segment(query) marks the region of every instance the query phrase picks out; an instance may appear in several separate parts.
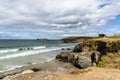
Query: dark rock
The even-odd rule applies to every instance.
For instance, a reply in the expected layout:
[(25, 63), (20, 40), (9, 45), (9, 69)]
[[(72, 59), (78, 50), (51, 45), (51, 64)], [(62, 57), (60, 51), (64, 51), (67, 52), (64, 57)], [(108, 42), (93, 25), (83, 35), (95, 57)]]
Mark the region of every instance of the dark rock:
[(32, 71), (37, 72), (41, 70), (40, 68), (33, 68), (30, 70), (34, 70)]
[(83, 44), (84, 45), (88, 45), (83, 47), (83, 48), (88, 47), (90, 47), (87, 49), (91, 49), (88, 51), (98, 51), (102, 54), (100, 55), (103, 56), (107, 54), (108, 52), (112, 52), (115, 53), (119, 51), (120, 49), (120, 41), (107, 42), (101, 41), (90, 41)]
[(97, 47), (97, 52), (98, 50), (101, 54), (102, 55), (106, 55), (106, 51), (107, 49), (106, 44), (108, 43), (100, 41), (96, 41), (96, 44), (95, 44)]
[(94, 52), (90, 55), (91, 59), (91, 65), (97, 64), (100, 60), (100, 56), (101, 57), (99, 52)]
[(76, 53), (82, 52), (83, 46), (83, 44), (78, 44), (77, 47), (76, 45), (73, 51), (74, 52), (78, 52)]
[(68, 62), (68, 58), (69, 54), (68, 52), (63, 52), (59, 54), (56, 56), (56, 59), (61, 61)]
[(63, 47), (61, 50), (65, 50)]
[(67, 48), (67, 50), (72, 50), (69, 48)]
[(102, 41), (96, 41), (92, 40), (94, 41), (90, 41), (83, 43), (84, 47), (83, 45), (83, 50), (85, 48), (89, 49), (85, 51), (96, 51), (100, 52), (100, 56), (99, 61), (101, 58), (101, 57), (107, 54), (107, 43)]
[[(92, 64), (91, 60), (92, 62), (91, 57), (90, 55), (94, 52), (85, 52), (77, 53), (77, 54), (73, 52), (63, 52), (56, 56), (56, 59), (64, 62), (69, 62), (73, 64), (75, 66), (79, 68), (84, 68), (88, 67), (92, 65), (91, 62)], [(96, 56), (95, 54), (96, 62), (99, 60), (99, 54), (101, 53), (95, 52)]]
[(117, 42), (112, 42), (108, 43), (107, 47), (107, 51), (110, 52), (118, 52), (120, 49), (120, 41), (115, 41)]
[(6, 76), (2, 73), (0, 73), (0, 79), (4, 78)]

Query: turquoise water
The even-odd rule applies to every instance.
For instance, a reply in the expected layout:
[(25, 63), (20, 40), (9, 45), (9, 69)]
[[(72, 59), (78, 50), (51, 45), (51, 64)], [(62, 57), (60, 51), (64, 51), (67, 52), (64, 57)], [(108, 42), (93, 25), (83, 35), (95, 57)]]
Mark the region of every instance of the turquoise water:
[(24, 66), (29, 64), (33, 64), (41, 62), (48, 61), (54, 58), (61, 50), (61, 48), (73, 47), (76, 45), (73, 43), (65, 44), (60, 42), (59, 40), (0, 40), (0, 72), (1, 72), (13, 69), (15, 68)]

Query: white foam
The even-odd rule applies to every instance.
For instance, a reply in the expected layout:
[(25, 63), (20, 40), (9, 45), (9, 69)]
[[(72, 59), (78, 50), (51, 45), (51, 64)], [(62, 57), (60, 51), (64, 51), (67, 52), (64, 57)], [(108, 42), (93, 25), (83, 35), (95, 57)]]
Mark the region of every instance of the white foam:
[(15, 52), (19, 50), (17, 49), (8, 49), (4, 50), (0, 50), (0, 53), (4, 53), (11, 52)]
[(31, 55), (35, 54), (39, 54), (39, 53), (52, 51), (62, 49), (60, 48), (51, 48), (49, 49), (37, 50), (26, 51), (17, 53), (16, 54), (8, 55), (0, 57), (0, 60), (6, 59), (19, 57)]
[(36, 46), (38, 47), (33, 47), (33, 49), (43, 49), (47, 47), (45, 46)]
[[(0, 53), (16, 52), (19, 51), (20, 48), (16, 48), (16, 49), (4, 49), (4, 50), (0, 50)], [(37, 50), (36, 49), (43, 49), (46, 48), (46, 46), (36, 46), (36, 47), (33, 47), (33, 49)], [(23, 49), (27, 50), (27, 48), (29, 48), (29, 47), (23, 47)], [(32, 47), (31, 47), (32, 48)], [(22, 48), (21, 49), (22, 49)]]

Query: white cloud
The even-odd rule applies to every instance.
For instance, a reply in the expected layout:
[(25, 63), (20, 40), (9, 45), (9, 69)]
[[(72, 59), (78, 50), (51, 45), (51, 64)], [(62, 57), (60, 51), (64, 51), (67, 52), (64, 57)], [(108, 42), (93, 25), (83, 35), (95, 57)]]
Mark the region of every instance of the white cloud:
[[(18, 27), (22, 26), (21, 28), (23, 31), (24, 32), (37, 32), (47, 34), (55, 35), (55, 34), (63, 36), (68, 35), (85, 35), (87, 31), (88, 33), (89, 34), (96, 34), (94, 33), (90, 33), (92, 29), (93, 30), (94, 30), (99, 27), (106, 25), (109, 20), (114, 19), (115, 19), (116, 16), (120, 14), (120, 0), (109, 0), (111, 1), (105, 0), (11, 0), (1, 0), (0, 3), (0, 27), (2, 27), (11, 26), (14, 32), (14, 28), (16, 31)], [(99, 6), (102, 5), (103, 5), (106, 4), (105, 6), (101, 7)], [(12, 29), (7, 31), (11, 31), (12, 33)], [(23, 27), (23, 24), (24, 26), (28, 26), (27, 27)], [(19, 28), (18, 31), (20, 30)], [(80, 30), (75, 30), (78, 29)], [(32, 28), (31, 26), (32, 24)], [(72, 32), (71, 30), (72, 28)]]

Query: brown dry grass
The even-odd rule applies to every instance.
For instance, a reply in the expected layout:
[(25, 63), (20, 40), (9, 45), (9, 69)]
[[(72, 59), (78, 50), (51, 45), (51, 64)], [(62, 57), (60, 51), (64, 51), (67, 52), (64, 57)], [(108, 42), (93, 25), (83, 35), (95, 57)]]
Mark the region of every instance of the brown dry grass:
[(90, 39), (91, 40), (95, 40), (107, 42), (111, 42), (120, 40), (120, 37), (102, 37), (104, 38), (100, 38)]
[(120, 69), (120, 51), (117, 53), (108, 53), (107, 55), (103, 56), (101, 60), (98, 64), (99, 67), (110, 68)]

